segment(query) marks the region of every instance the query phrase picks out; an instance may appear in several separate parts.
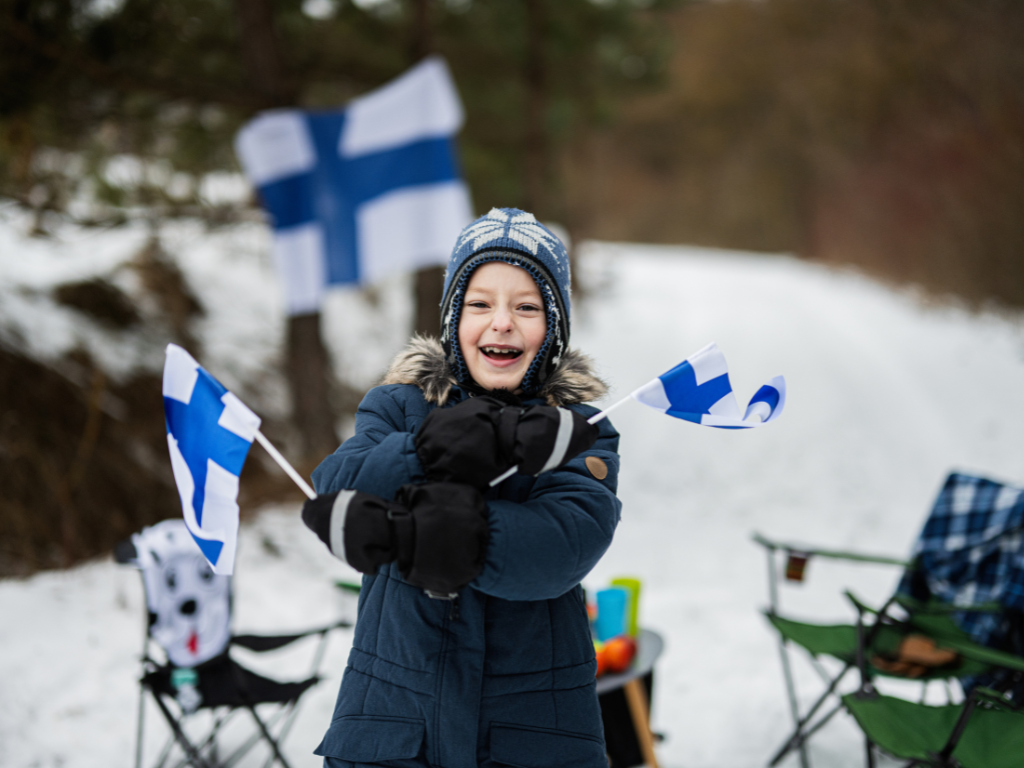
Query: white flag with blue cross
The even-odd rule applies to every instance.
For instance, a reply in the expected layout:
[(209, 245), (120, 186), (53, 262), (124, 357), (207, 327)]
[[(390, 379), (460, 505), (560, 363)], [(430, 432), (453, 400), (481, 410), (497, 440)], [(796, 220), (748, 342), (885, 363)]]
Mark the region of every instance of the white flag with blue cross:
[(185, 525), (216, 574), (232, 574), (235, 557), (239, 520), (238, 494), (240, 474), (261, 419), (207, 372), (181, 347), (170, 343), (167, 347), (163, 379), (163, 398), (172, 468), (182, 505)]
[(257, 188), (274, 225), (274, 258), (285, 282), (288, 314), (297, 315), (318, 311), (326, 286), (372, 283), (389, 274), (444, 263), (462, 228), (473, 218), (468, 189), (461, 178), (456, 160), (455, 137), (463, 122), (463, 109), (447, 66), (440, 57), (429, 57), (390, 83), (351, 102), (346, 109), (330, 111), (277, 110), (261, 113), (238, 132), (235, 149), (247, 176)]
[(706, 426), (730, 429), (743, 429), (757, 427), (777, 419), (785, 408), (786, 386), (783, 376), (777, 376), (758, 390), (748, 403), (745, 411), (741, 412), (731, 386), (726, 361), (717, 344), (711, 343), (669, 371), (631, 393), (632, 398), (671, 416)]

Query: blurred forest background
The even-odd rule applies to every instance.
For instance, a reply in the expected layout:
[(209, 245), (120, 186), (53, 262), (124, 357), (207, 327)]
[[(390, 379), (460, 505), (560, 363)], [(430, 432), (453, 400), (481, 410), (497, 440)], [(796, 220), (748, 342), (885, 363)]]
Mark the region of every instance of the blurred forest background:
[[(0, 200), (31, 212), (35, 237), (44, 238), (63, 222), (107, 228), (144, 220), (154, 234), (133, 265), (160, 308), (168, 337), (198, 352), (190, 327), (203, 310), (159, 236), (161, 222), (187, 217), (214, 228), (260, 219), (257, 199), (225, 202), (210, 190), (239, 170), (231, 144), (238, 128), (260, 110), (276, 107), (334, 108), (396, 76), (428, 53), (448, 60), (468, 112), (459, 150), (477, 210), (512, 204), (564, 225), (575, 241), (586, 238), (707, 245), (794, 254), (831, 263), (855, 265), (873, 274), (971, 303), (1019, 309), (1024, 303), (1024, 6), (1019, 0), (183, 0), (0, 0)], [(0, 576), (65, 565), (108, 551), (112, 541), (158, 519), (181, 514), (168, 469), (157, 373), (114, 382), (83, 352), (57, 366), (29, 358), (0, 330)], [(267, 425), (268, 434), (299, 433), (298, 462), (308, 469), (337, 442), (325, 412), (351, 411), (360, 395), (326, 376), (317, 317), (290, 319), (283, 368), (291, 378), (294, 410), (290, 424)], [(138, 308), (112, 283), (98, 279), (58, 286), (54, 300), (114, 329), (142, 323)], [(435, 328), (439, 274), (426, 270), (416, 280), (417, 328)], [(243, 501), (272, 497), (281, 484), (250, 461), (243, 479)]]

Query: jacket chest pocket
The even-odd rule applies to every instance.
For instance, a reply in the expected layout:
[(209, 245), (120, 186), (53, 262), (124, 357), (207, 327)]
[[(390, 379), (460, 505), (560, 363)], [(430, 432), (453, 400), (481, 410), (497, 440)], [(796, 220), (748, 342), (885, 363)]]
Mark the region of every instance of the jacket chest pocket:
[(419, 719), (379, 716), (358, 715), (341, 717), (333, 721), (326, 735), (313, 754), (325, 757), (332, 757), (356, 763), (364, 763), (415, 758), (421, 750), (425, 732), (425, 722)]
[(604, 768), (608, 764), (603, 743), (587, 736), (554, 730), (493, 723), (490, 732), (490, 750), (492, 760), (499, 764), (521, 768)]

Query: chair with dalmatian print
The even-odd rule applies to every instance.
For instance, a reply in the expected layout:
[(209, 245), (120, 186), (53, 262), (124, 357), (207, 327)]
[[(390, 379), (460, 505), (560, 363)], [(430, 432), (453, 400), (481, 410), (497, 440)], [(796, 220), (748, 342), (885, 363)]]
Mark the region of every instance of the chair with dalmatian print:
[[(316, 674), (322, 659), (328, 634), (332, 629), (351, 625), (346, 621), (298, 634), (279, 636), (232, 635), (231, 628), (231, 577), (214, 574), (181, 520), (165, 520), (116, 545), (115, 560), (141, 570), (148, 610), (140, 694), (135, 768), (141, 768), (144, 754), (143, 723), (146, 695), (150, 695), (172, 731), (154, 763), (155, 767), (188, 765), (197, 768), (229, 768), (262, 742), (270, 749), (265, 768), (276, 762), (290, 768), (279, 747), (295, 718), (299, 698), (319, 680)], [(239, 664), (228, 652), (233, 645), (257, 652), (274, 650), (314, 634), (319, 636), (310, 676), (302, 681), (280, 682), (260, 675)], [(255, 727), (240, 738), (235, 714), (248, 711)], [(225, 743), (230, 745), (226, 756), (220, 753)]]

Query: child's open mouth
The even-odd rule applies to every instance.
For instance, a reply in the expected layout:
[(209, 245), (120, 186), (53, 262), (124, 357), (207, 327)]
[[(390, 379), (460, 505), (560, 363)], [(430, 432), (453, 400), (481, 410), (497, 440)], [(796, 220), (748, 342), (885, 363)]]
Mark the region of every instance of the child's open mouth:
[(512, 347), (493, 346), (489, 345), (480, 348), (482, 354), (490, 360), (500, 363), (508, 363), (522, 356), (523, 350)]

